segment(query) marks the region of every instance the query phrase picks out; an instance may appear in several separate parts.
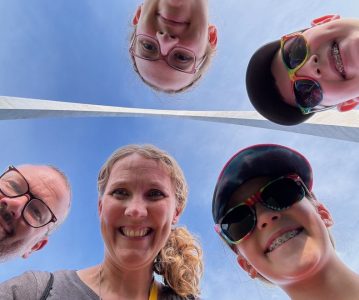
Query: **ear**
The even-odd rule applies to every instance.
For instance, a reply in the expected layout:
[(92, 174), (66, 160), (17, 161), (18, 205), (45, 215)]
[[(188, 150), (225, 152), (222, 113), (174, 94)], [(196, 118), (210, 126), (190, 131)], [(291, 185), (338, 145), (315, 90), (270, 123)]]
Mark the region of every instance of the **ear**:
[(340, 15), (336, 14), (332, 14), (334, 15), (328, 15), (322, 16), (318, 18), (314, 19), (311, 21), (311, 25), (312, 27), (315, 26), (330, 22), (334, 20), (340, 19)]
[(210, 45), (212, 49), (215, 49), (217, 45), (217, 27), (216, 29), (215, 25), (209, 25), (208, 30), (208, 37)]
[(142, 5), (138, 6), (138, 7), (133, 18), (132, 23), (135, 27), (138, 23), (140, 18)]
[(29, 257), (31, 253), (42, 249), (48, 242), (48, 238), (46, 237), (44, 238), (40, 241), (35, 244), (31, 249), (23, 254), (22, 257), (25, 259)]
[(324, 223), (326, 227), (331, 227), (334, 223), (330, 213), (326, 207), (321, 203), (320, 202), (316, 202), (315, 205), (317, 211)]
[(98, 211), (99, 217), (101, 215), (102, 211), (102, 199), (103, 198), (99, 197), (98, 202)]
[(176, 208), (172, 221), (172, 225), (177, 224), (178, 221), (181, 214), (181, 211), (177, 208)]
[(248, 273), (248, 274), (252, 279), (256, 278), (258, 274), (256, 270), (254, 268), (246, 259), (242, 254), (238, 252), (237, 259), (237, 261), (240, 266), (244, 271)]
[(341, 112), (345, 112), (354, 109), (359, 103), (359, 97), (352, 99), (344, 102), (337, 105), (337, 110)]

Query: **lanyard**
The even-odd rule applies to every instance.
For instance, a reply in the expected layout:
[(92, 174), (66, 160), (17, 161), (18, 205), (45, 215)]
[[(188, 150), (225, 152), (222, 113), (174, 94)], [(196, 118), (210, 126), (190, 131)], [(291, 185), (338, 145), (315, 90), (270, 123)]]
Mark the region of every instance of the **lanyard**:
[(149, 300), (158, 300), (158, 285), (156, 281), (154, 280), (153, 279), (153, 284), (152, 282), (150, 293)]

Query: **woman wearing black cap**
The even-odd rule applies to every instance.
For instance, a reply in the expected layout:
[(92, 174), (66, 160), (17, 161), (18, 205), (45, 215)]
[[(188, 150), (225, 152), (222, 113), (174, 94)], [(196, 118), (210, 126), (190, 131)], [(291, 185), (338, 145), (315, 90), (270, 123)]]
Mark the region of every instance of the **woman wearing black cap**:
[(286, 147), (278, 145), (255, 145), (240, 151), (230, 159), (220, 174), (214, 193), (212, 210), (217, 232), (236, 254), (239, 265), (253, 278), (258, 278), (275, 284), (282, 288), (294, 300), (321, 299), (358, 299), (359, 291), (359, 276), (353, 272), (341, 261), (337, 255), (328, 229), (333, 223), (330, 213), (321, 203), (317, 201), (312, 191), (312, 172), (309, 162), (299, 153)]

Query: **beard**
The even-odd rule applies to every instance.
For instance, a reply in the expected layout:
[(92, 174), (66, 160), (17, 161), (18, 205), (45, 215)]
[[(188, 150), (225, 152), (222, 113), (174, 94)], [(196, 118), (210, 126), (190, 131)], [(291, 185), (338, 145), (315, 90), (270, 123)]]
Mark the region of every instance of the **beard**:
[(24, 242), (23, 240), (19, 240), (11, 241), (10, 237), (5, 236), (1, 239), (0, 240), (0, 262), (4, 262), (23, 254)]
[(22, 240), (16, 240), (16, 235), (13, 216), (8, 210), (6, 205), (4, 203), (0, 203), (0, 217), (3, 223), (7, 224), (7, 230), (0, 225), (0, 262), (3, 262), (17, 256), (21, 253), (23, 249), (24, 241)]

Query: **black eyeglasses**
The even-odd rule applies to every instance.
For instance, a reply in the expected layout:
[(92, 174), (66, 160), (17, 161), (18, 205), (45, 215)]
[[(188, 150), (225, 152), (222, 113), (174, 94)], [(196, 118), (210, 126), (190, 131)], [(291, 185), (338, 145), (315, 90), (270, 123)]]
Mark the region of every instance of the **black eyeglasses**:
[(169, 66), (179, 71), (190, 74), (195, 74), (200, 68), (206, 59), (206, 55), (200, 60), (198, 65), (195, 53), (189, 49), (179, 46), (175, 46), (169, 51), (167, 55), (162, 55), (160, 46), (159, 41), (154, 38), (150, 36), (143, 34), (139, 34), (134, 36), (130, 46), (129, 50), (132, 55), (145, 60), (154, 61), (162, 59), (166, 61)]
[(0, 177), (0, 192), (5, 196), (9, 198), (14, 198), (26, 195), (29, 195), (29, 199), (24, 206), (21, 214), (25, 222), (30, 226), (35, 228), (39, 228), (44, 226), (52, 222), (56, 223), (57, 219), (54, 214), (44, 201), (36, 197), (30, 192), (30, 188), (28, 183), (24, 176), (13, 166), (9, 166), (8, 170), (3, 173)]

